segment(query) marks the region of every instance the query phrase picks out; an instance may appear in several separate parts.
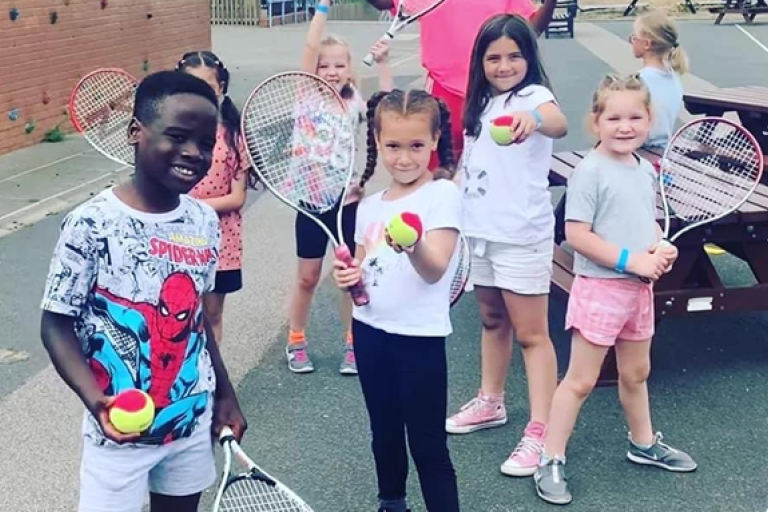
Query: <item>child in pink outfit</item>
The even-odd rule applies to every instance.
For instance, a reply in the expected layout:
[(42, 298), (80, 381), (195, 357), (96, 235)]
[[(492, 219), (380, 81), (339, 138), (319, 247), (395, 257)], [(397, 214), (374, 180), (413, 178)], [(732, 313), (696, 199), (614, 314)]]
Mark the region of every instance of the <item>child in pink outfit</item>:
[(207, 175), (189, 194), (206, 203), (216, 211), (220, 219), (221, 240), (219, 259), (214, 290), (204, 297), (205, 312), (218, 342), (222, 337), (224, 303), (226, 295), (242, 289), (242, 209), (245, 202), (247, 183), (251, 168), (240, 131), (240, 113), (227, 95), (230, 77), (229, 72), (219, 58), (211, 52), (203, 51), (186, 53), (177, 65), (177, 69), (203, 79), (214, 89), (221, 101), (220, 116), (212, 163)]

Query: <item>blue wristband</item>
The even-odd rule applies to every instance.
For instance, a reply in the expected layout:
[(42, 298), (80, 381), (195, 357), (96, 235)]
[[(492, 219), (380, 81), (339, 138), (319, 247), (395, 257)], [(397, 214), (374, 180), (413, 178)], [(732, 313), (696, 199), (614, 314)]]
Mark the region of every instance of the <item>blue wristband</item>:
[(615, 269), (617, 272), (624, 273), (626, 270), (626, 266), (628, 262), (629, 256), (629, 252), (627, 248), (622, 248)]
[(541, 115), (538, 111), (538, 110), (535, 109), (531, 111), (531, 114), (537, 122), (536, 129), (537, 131), (542, 126), (543, 120)]
[(320, 4), (316, 6), (316, 12), (322, 13), (324, 14), (328, 14), (330, 10), (328, 6), (323, 4)]

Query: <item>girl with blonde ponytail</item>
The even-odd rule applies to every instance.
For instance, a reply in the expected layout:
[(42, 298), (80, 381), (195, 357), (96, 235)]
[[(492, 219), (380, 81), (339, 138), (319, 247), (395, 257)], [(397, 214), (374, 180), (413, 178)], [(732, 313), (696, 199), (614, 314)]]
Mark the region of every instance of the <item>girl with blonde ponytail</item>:
[(679, 33), (674, 21), (665, 12), (658, 10), (649, 13), (637, 19), (630, 40), (634, 56), (643, 61), (643, 67), (640, 71), (640, 76), (645, 82), (651, 94), (653, 124), (645, 147), (664, 147), (674, 132), (678, 114), (682, 105), (683, 89), (680, 77), (689, 71), (688, 57), (679, 43)]

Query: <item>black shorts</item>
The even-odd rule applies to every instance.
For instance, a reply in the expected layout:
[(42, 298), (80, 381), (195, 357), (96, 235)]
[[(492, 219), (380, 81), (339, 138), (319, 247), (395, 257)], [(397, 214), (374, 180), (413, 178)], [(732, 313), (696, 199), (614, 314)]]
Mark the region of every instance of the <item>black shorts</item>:
[(215, 279), (215, 287), (212, 293), (225, 294), (234, 293), (242, 288), (242, 272), (239, 268), (234, 270), (217, 271)]
[[(303, 214), (297, 214), (295, 225), (295, 230), (297, 257), (305, 259), (320, 259), (325, 256), (329, 239), (325, 232), (311, 219)], [(354, 239), (356, 216), (359, 201), (343, 207), (342, 218), (342, 239), (354, 255), (356, 245)], [(330, 210), (317, 216), (321, 221), (336, 236), (338, 205)]]

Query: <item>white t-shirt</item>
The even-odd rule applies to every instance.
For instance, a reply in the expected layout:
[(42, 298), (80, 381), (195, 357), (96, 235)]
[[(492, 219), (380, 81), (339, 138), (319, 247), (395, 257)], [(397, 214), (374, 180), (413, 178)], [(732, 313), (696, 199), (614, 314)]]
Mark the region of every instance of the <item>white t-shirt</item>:
[(553, 94), (543, 86), (533, 85), (525, 88), (515, 95), (505, 94), (493, 97), (481, 118), (482, 127), (479, 136), (475, 139), (465, 134), (465, 148), (461, 166), (461, 174), (464, 210), (463, 225), (466, 236), (490, 241), (522, 245), (535, 244), (554, 236), (554, 217), (551, 203), (548, 178), (553, 148), (553, 140), (537, 131), (531, 134), (525, 142), (506, 146), (496, 144), (490, 136), (490, 128), (493, 119), (509, 113), (531, 111), (543, 104), (555, 101)]
[(653, 121), (648, 140), (645, 144), (646, 147), (665, 147), (675, 131), (678, 115), (683, 105), (684, 90), (679, 75), (671, 69), (664, 70), (652, 67), (644, 67), (640, 72), (641, 77), (650, 91), (653, 115)]
[[(65, 217), (50, 266), (42, 302), (43, 310), (75, 318), (75, 330), (85, 356), (97, 382), (106, 395), (115, 395), (125, 390), (137, 388), (146, 391), (154, 399), (156, 410), (155, 420), (139, 440), (138, 444), (161, 444), (188, 437), (198, 429), (210, 429), (215, 378), (206, 346), (207, 339), (203, 324), (202, 296), (214, 288), (220, 238), (218, 217), (211, 207), (186, 195), (181, 195), (179, 207), (162, 215), (140, 212), (126, 205), (109, 189), (73, 210)], [(98, 424), (87, 411), (83, 432), (96, 442), (106, 441)]]
[(450, 306), (450, 286), (458, 264), (458, 245), (453, 257), (443, 276), (437, 283), (431, 284), (424, 280), (413, 267), (407, 254), (396, 254), (385, 242), (385, 228), (394, 216), (404, 212), (412, 212), (420, 215), (425, 233), (435, 229), (452, 228), (460, 231), (461, 213), (461, 198), (457, 186), (449, 180), (439, 179), (425, 184), (417, 190), (405, 197), (390, 201), (383, 199), (384, 190), (362, 200), (358, 209), (355, 238), (357, 244), (364, 247), (366, 252), (362, 265), (364, 282), (370, 298), (369, 305), (354, 308), (353, 318), (375, 328), (394, 334), (410, 336), (447, 336), (453, 332), (449, 314)]

